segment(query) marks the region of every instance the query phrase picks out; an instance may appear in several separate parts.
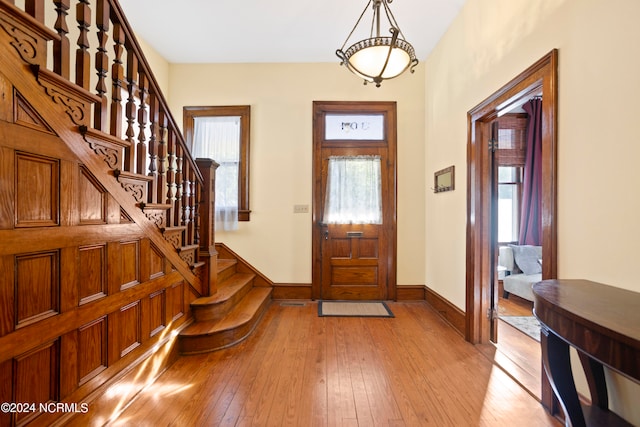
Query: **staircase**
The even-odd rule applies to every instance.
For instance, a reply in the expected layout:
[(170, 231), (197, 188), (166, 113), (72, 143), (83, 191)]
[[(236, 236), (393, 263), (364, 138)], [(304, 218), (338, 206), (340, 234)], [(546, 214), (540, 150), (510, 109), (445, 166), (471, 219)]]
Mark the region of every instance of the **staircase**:
[(179, 335), (179, 351), (183, 354), (194, 354), (217, 350), (231, 346), (238, 343), (247, 337), (253, 330), (263, 315), (271, 300), (272, 283), (225, 246), (217, 243), (216, 248), (222, 257), (218, 259), (217, 268), (218, 291), (215, 295), (198, 298), (190, 304), (195, 322), (183, 330)]
[[(0, 401), (25, 402), (96, 403), (85, 417), (105, 420), (155, 378), (181, 354), (203, 353), (231, 346), (245, 339), (254, 329), (270, 303), (273, 283), (222, 244), (215, 244), (214, 215), (215, 161), (193, 158), (117, 0), (22, 0), (0, 0), (0, 195), (0, 272)], [(0, 425), (63, 425), (77, 413), (0, 414)], [(113, 400), (104, 392), (127, 374), (133, 379), (121, 401)]]

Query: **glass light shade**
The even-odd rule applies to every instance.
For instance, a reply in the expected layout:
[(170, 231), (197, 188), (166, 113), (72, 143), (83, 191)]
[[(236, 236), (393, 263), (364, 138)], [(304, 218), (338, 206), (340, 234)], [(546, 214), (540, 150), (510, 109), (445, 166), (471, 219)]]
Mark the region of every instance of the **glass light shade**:
[[(340, 49), (336, 50), (336, 54), (341, 60), (341, 65), (345, 65), (351, 72), (365, 80), (365, 84), (369, 82), (374, 82), (378, 88), (383, 80), (395, 78), (408, 69), (413, 73), (415, 67), (418, 63), (413, 46), (405, 40), (388, 5), (394, 0), (369, 0), (356, 24)], [(369, 38), (354, 43), (348, 49), (344, 50), (351, 36), (359, 25), (367, 10), (373, 4), (373, 16)], [(380, 36), (381, 23), (381, 18), (386, 18), (391, 37)], [(384, 14), (379, 10), (384, 5)]]
[[(409, 54), (405, 51), (397, 47), (392, 47), (389, 55), (390, 46), (378, 45), (373, 45), (357, 51), (350, 56), (348, 60), (351, 67), (360, 74), (371, 78), (379, 76), (383, 79), (388, 79), (396, 77), (406, 70), (411, 61)], [(385, 69), (385, 64), (388, 56), (389, 59)]]

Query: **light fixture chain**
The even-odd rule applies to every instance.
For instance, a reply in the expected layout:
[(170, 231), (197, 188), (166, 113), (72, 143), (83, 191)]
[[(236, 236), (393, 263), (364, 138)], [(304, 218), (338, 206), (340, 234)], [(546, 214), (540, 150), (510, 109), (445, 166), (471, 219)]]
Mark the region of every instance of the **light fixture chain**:
[(374, 0), (369, 0), (363, 11), (357, 21), (353, 28), (347, 37), (340, 50), (344, 50), (345, 47), (347, 43), (351, 37), (353, 33), (358, 26), (360, 22), (365, 14), (369, 6), (372, 2)]
[(398, 30), (398, 34), (400, 38), (404, 39), (404, 35), (401, 30), (393, 14), (388, 5), (388, 3), (390, 3), (394, 0), (386, 0), (384, 1), (383, 2), (386, 16), (391, 25)]

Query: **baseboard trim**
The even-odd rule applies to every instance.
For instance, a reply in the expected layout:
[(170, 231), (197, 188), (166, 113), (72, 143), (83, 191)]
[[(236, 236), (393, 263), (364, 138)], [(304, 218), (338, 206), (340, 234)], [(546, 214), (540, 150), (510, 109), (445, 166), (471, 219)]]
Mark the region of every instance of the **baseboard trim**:
[(464, 337), (465, 335), (465, 323), (466, 325), (465, 313), (442, 296), (425, 286), (425, 298), (428, 304), (432, 306), (445, 321), (446, 321), (457, 331)]
[(292, 283), (273, 283), (272, 300), (298, 300), (296, 299), (308, 300), (312, 299), (312, 284)]
[(403, 285), (396, 287), (396, 293), (397, 301), (423, 301), (427, 299), (425, 294), (426, 288), (424, 285)]
[[(308, 300), (312, 299), (312, 284), (296, 283), (274, 283), (272, 297), (273, 300), (294, 300), (299, 299)], [(423, 285), (405, 285), (396, 287), (396, 293), (397, 301), (423, 301), (426, 299), (425, 292), (426, 287)]]

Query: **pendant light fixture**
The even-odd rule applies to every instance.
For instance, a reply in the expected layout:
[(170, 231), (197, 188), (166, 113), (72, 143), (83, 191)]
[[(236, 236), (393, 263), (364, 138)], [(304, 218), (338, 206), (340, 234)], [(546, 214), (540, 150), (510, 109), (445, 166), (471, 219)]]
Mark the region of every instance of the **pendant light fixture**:
[[(413, 46), (406, 41), (388, 5), (394, 0), (369, 0), (358, 20), (340, 49), (336, 50), (336, 54), (341, 60), (341, 65), (345, 66), (356, 75), (364, 79), (366, 85), (370, 82), (375, 83), (376, 87), (380, 87), (382, 81), (397, 77), (408, 69), (413, 73), (415, 67), (418, 63)], [(371, 6), (373, 13), (369, 37), (352, 44), (345, 51), (345, 47), (361, 22), (365, 14)], [(381, 28), (384, 23), (389, 29), (390, 36), (381, 35)]]

